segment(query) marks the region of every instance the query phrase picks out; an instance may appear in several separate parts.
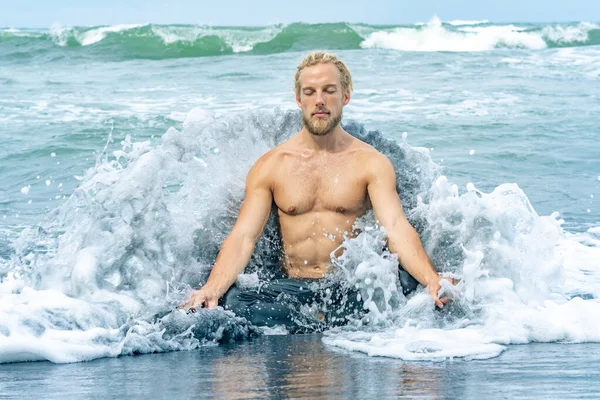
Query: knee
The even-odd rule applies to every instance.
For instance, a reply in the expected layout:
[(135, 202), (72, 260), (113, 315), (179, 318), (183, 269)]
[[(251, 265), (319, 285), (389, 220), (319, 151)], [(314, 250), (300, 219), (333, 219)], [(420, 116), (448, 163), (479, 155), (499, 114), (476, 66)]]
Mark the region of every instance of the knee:
[(235, 311), (240, 302), (240, 290), (234, 286), (232, 286), (221, 299), (220, 304), (222, 307), (228, 310)]

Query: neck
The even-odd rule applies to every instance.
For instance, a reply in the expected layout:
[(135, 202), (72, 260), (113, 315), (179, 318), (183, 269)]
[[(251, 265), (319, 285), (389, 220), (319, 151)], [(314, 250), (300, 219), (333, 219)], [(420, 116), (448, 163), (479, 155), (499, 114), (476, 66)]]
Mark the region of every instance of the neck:
[(313, 135), (304, 127), (299, 133), (303, 146), (311, 150), (318, 151), (324, 151), (333, 153), (341, 151), (348, 147), (353, 138), (338, 124), (332, 131), (325, 135), (321, 136)]

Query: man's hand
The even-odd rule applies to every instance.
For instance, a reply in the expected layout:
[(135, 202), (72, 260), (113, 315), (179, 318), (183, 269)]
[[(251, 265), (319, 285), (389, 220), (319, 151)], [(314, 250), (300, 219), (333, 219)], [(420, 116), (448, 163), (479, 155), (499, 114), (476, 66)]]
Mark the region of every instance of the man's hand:
[(450, 278), (440, 278), (440, 280), (433, 284), (428, 285), (428, 288), (430, 295), (433, 299), (437, 307), (441, 309), (450, 301), (450, 297), (446, 297), (440, 298), (439, 293), (442, 288), (441, 280), (443, 279), (449, 281), (454, 286), (454, 281)]
[(183, 304), (178, 307), (178, 309), (187, 309), (191, 312), (195, 312), (197, 308), (207, 308), (211, 309), (217, 307), (220, 294), (216, 290), (212, 290), (210, 287), (204, 286), (197, 291)]

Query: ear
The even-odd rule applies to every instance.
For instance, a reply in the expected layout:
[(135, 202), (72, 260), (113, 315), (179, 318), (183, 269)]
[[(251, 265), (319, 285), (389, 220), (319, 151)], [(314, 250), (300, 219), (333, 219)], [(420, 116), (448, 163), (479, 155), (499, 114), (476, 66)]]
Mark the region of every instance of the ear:
[(351, 97), (351, 93), (350, 90), (347, 90), (343, 95), (343, 105), (346, 106), (349, 102)]
[(296, 93), (296, 102), (299, 108), (302, 108), (301, 101), (301, 95), (302, 94)]

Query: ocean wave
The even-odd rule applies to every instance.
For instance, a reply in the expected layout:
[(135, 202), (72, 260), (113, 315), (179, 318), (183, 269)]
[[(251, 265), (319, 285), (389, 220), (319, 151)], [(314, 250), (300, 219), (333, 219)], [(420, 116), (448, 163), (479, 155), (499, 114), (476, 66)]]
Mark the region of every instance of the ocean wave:
[[(570, 25), (565, 26), (561, 25), (556, 25), (544, 27), (541, 31), (544, 38), (549, 44), (553, 44), (557, 46), (564, 46), (579, 43), (584, 44), (595, 38), (592, 44), (596, 44), (600, 43), (600, 26), (587, 22), (582, 22), (574, 26)], [(594, 38), (590, 38), (590, 34), (594, 34)]]
[(397, 28), (391, 31), (379, 31), (373, 33), (360, 44), (365, 48), (382, 48), (407, 51), (452, 51), (467, 52), (492, 50), (499, 47), (539, 49), (545, 48), (546, 44), (540, 35), (532, 32), (524, 32), (514, 29), (512, 25), (504, 26), (493, 26), (474, 28), (468, 31), (448, 29), (438, 19), (434, 19), (428, 24), (416, 29), (408, 28)]
[(488, 24), (491, 22), (488, 20), (453, 20), (446, 22), (451, 25), (456, 26), (475, 25)]
[[(221, 121), (203, 109), (194, 109), (187, 115), (181, 131), (170, 127), (159, 143), (135, 142), (127, 136), (115, 150), (103, 149), (95, 166), (84, 173), (79, 186), (61, 206), (49, 213), (39, 225), (27, 229), (13, 242), (14, 254), (0, 262), (0, 363), (33, 360), (72, 362), (123, 355), (195, 349), (207, 343), (244, 339), (258, 332), (247, 321), (221, 309), (203, 310), (191, 315), (173, 309), (185, 299), (189, 289), (204, 282), (222, 242), (234, 224), (244, 193), (244, 180), (252, 164), (270, 148), (288, 139), (302, 126), (299, 111), (231, 115)], [(487, 194), (469, 183), (463, 192), (442, 175), (427, 149), (411, 147), (404, 138), (399, 144), (354, 122), (344, 128), (388, 156), (394, 164), (407, 215), (423, 239), (433, 263), (444, 275), (457, 279), (456, 289), (448, 283), (442, 290), (455, 299), (439, 313), (423, 287), (406, 298), (397, 287), (397, 259), (384, 249), (385, 233), (371, 212), (356, 222), (361, 234), (343, 241), (344, 253), (333, 262), (344, 279), (358, 290), (369, 313), (347, 329), (327, 332), (325, 344), (353, 351), (408, 360), (435, 360), (459, 357), (471, 359), (495, 357), (508, 345), (535, 342), (596, 342), (600, 340), (600, 320), (590, 317), (600, 313), (600, 231), (597, 226), (582, 234), (567, 234), (558, 215), (539, 216), (523, 191), (514, 183), (502, 184)], [(270, 218), (245, 273), (267, 280), (269, 259), (281, 253), (276, 218)]]
[(60, 46), (65, 46), (75, 42), (82, 46), (88, 46), (100, 42), (110, 33), (120, 33), (130, 31), (143, 25), (128, 25), (122, 24), (112, 26), (100, 27), (88, 29), (77, 29), (66, 27), (59, 25), (53, 25), (50, 29), (50, 35), (55, 43)]
[(594, 24), (583, 22), (576, 25), (556, 25), (540, 27), (507, 25), (463, 26), (453, 29), (444, 25), (439, 19), (433, 19), (429, 24), (414, 28), (403, 27), (385, 31), (377, 31), (370, 34), (360, 45), (365, 48), (381, 48), (406, 51), (453, 51), (464, 52), (487, 51), (499, 48), (514, 48), (538, 50), (544, 48), (600, 44), (600, 27)]
[[(47, 30), (5, 28), (0, 31), (0, 41), (5, 57), (13, 55), (34, 57), (41, 49), (39, 42), (45, 42), (45, 50), (70, 51), (70, 56), (76, 54), (120, 60), (141, 58), (146, 59), (162, 59), (188, 57), (198, 57), (233, 54), (270, 54), (297, 51), (305, 51), (321, 48), (335, 50), (379, 48), (402, 51), (454, 51), (465, 52), (488, 51), (500, 48), (510, 48), (535, 50), (549, 48), (600, 45), (600, 26), (587, 22), (560, 24), (493, 24), (486, 20), (475, 21), (455, 20), (444, 22), (435, 17), (426, 24), (395, 26), (379, 26), (364, 24), (333, 23), (319, 24), (294, 23), (286, 25), (281, 24), (262, 27), (224, 27), (189, 25), (121, 25), (90, 27), (67, 27), (56, 24)], [(28, 52), (28, 40), (31, 45)]]

